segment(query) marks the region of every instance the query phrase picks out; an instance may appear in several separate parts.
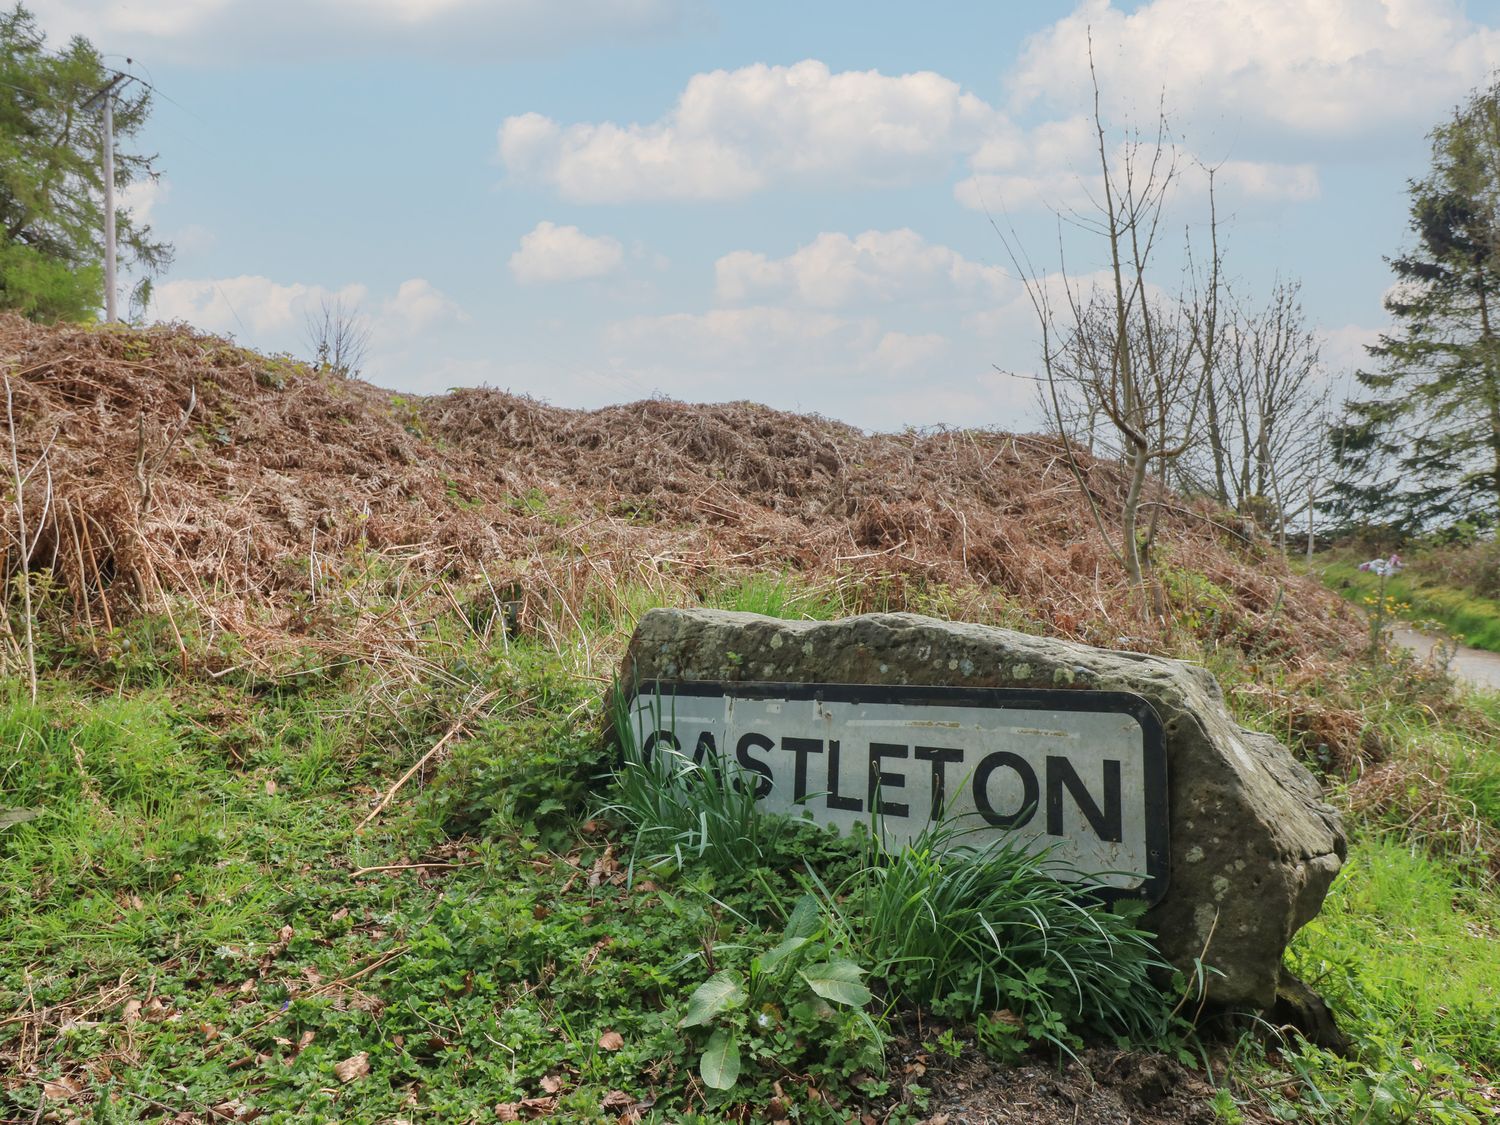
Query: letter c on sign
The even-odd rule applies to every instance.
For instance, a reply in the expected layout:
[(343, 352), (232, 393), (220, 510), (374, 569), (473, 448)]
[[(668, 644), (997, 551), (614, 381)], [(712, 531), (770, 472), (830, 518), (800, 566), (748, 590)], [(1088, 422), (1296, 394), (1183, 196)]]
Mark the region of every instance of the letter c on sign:
[[(1003, 751), (988, 755), (977, 766), (972, 783), (975, 805), (981, 817), (990, 825), (1007, 830), (1019, 828), (1029, 822), (1037, 810), (1040, 788), (1035, 772), (1026, 760), (1011, 752)], [(1023, 792), (1020, 807), (1009, 814), (998, 814), (990, 801), (988, 791), (989, 780), (994, 771), (1001, 768), (1011, 769), (1021, 781)]]
[(658, 744), (664, 742), (669, 745), (673, 752), (680, 752), (680, 744), (674, 733), (668, 730), (655, 730), (644, 741), (641, 752), (641, 758), (642, 764), (650, 764), (655, 750)]

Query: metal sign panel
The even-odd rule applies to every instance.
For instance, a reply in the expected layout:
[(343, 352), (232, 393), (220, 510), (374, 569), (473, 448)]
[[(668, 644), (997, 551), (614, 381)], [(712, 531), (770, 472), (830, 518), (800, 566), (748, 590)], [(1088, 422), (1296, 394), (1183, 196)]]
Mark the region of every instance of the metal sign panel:
[(1118, 692), (788, 683), (648, 682), (636, 689), (627, 704), (636, 745), (645, 756), (674, 751), (694, 761), (733, 762), (767, 811), (803, 816), (846, 832), (856, 825), (877, 826), (891, 847), (907, 844), (941, 815), (965, 830), (962, 843), (979, 846), (1000, 835), (1012, 836), (1030, 851), (1046, 851), (1058, 871), (1084, 876), (1106, 897), (1139, 897), (1155, 903), (1165, 891), (1167, 872), (1167, 780), (1161, 725), (1150, 704), (1139, 696)]

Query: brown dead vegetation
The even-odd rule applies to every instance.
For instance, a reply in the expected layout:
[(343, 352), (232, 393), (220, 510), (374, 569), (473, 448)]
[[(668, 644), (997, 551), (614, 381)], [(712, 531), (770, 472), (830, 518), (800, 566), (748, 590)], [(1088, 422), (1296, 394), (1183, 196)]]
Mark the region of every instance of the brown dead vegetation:
[[(1170, 629), (1299, 667), (1359, 646), (1358, 628), (1343, 605), (1211, 508), (1164, 493), (1157, 566), (1166, 576), (1171, 619), (1142, 624), (1120, 569), (1099, 537), (1061, 445), (1051, 438), (970, 429), (871, 435), (823, 417), (794, 415), (743, 402), (705, 407), (657, 399), (583, 413), (495, 390), (473, 389), (415, 401), (281, 357), (266, 357), (181, 327), (147, 329), (48, 327), (0, 316), (0, 359), (11, 388), (31, 550), (30, 568), (53, 573), (78, 628), (98, 637), (140, 612), (193, 612), (203, 628), (233, 633), (252, 656), (290, 646), (333, 645), (369, 651), (412, 627), (420, 594), (455, 605), (465, 589), (519, 601), (523, 627), (565, 627), (589, 597), (608, 599), (633, 583), (680, 601), (750, 571), (774, 568), (861, 592), (851, 608), (905, 608), (944, 590), (952, 605), (992, 618), (1007, 605), (1037, 628), (1099, 644), (1159, 647)], [(1080, 455), (1082, 476), (1108, 521), (1118, 516), (1126, 483), (1119, 466)], [(4, 510), (7, 589), (21, 564), (14, 495)], [(1176, 589), (1171, 574), (1203, 575)]]

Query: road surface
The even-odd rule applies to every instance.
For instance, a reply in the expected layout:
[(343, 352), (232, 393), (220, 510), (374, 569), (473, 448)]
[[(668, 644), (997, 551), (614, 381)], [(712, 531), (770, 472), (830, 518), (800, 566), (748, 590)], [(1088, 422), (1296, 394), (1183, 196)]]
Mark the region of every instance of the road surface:
[[(1450, 672), (1456, 677), (1478, 687), (1500, 691), (1500, 653), (1459, 646), (1449, 665)], [(1439, 638), (1418, 631), (1407, 626), (1398, 624), (1392, 628), (1392, 636), (1395, 641), (1416, 653), (1420, 659), (1428, 659), (1437, 645), (1441, 642)]]

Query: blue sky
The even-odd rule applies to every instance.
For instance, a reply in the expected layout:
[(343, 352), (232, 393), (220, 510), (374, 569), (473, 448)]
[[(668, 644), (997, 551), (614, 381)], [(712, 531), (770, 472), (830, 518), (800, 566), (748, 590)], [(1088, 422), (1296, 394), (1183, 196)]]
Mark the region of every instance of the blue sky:
[(365, 376), (393, 390), (427, 392), (483, 382), (575, 407), (661, 395), (704, 401), (748, 398), (884, 429), (941, 424), (1030, 428), (1038, 329), (996, 226), (1012, 232), (1042, 272), (1085, 274), (1101, 265), (1100, 247), (1065, 227), (1066, 263), (1058, 262), (1059, 209), (1088, 207), (1087, 37), (1092, 36), (1113, 147), (1123, 126), (1150, 127), (1165, 104), (1183, 171), (1156, 282), (1175, 290), (1185, 241), (1205, 242), (1202, 164), (1216, 165), (1224, 264), (1243, 300), (1260, 302), (1277, 276), (1301, 280), (1306, 313), (1323, 335), (1329, 378), (1342, 379), (1385, 322), (1379, 302), (1391, 279), (1382, 259), (1404, 244), (1407, 179), (1424, 171), (1427, 130), (1500, 66), (1500, 2), (1441, 0), (1086, 0), (1081, 4), (718, 3), (703, 0), (33, 0), (37, 16), (52, 35), (83, 33), (118, 64), (127, 54), (163, 95), (143, 144), (160, 155), (162, 182), (132, 191), (127, 202), (179, 248), (150, 315), (190, 322), (260, 348), (306, 353), (306, 314), (332, 298), (360, 311), (373, 335)]

